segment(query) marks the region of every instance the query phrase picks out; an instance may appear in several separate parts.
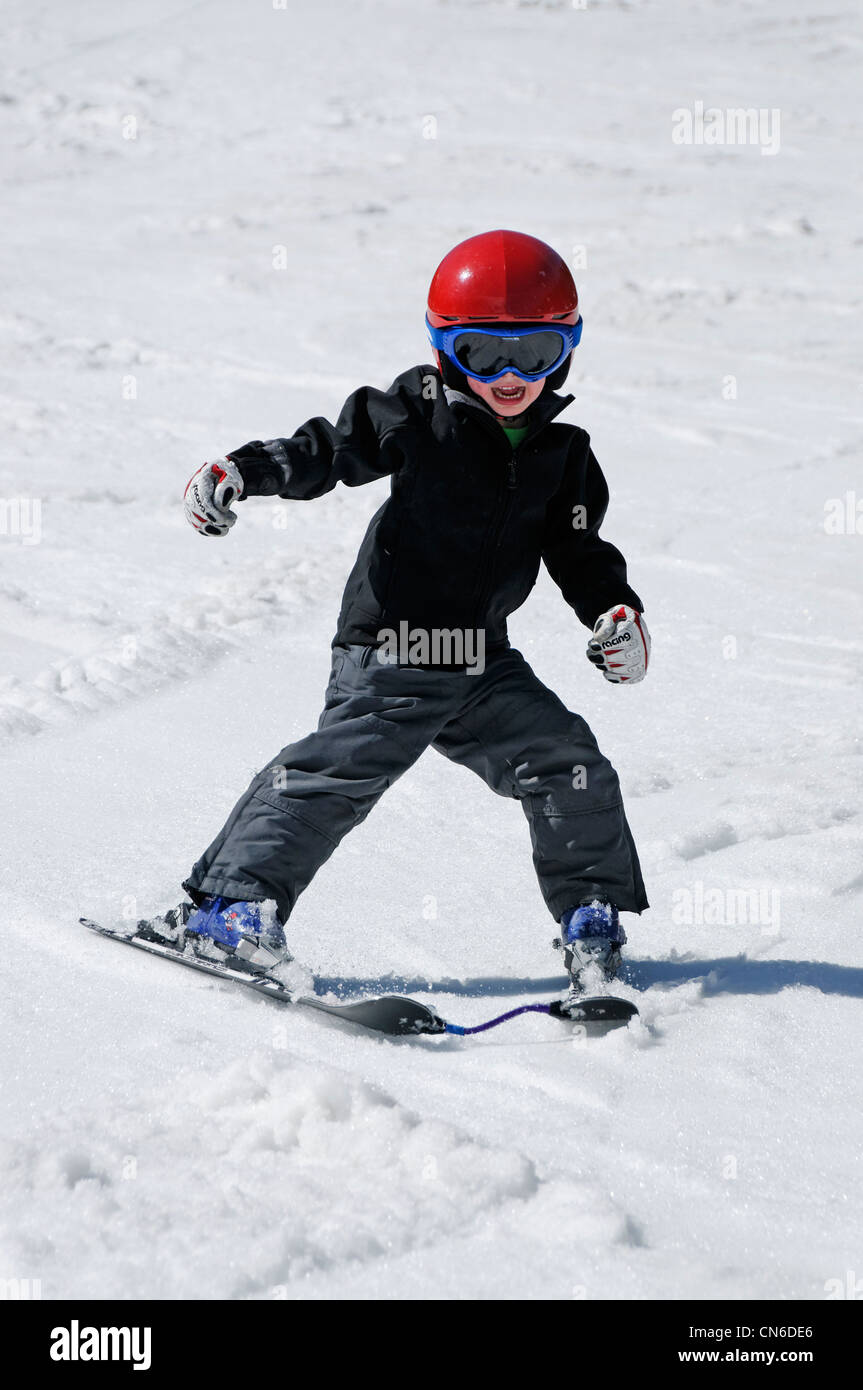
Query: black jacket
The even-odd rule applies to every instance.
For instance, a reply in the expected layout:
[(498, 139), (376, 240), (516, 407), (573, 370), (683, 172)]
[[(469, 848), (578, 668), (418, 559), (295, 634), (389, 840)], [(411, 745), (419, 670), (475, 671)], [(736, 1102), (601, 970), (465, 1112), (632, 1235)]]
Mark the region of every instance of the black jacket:
[(230, 454), (244, 480), (244, 497), (260, 495), (300, 500), (319, 497), (340, 482), (353, 487), (389, 475), (392, 479), (390, 497), (372, 518), (346, 586), (334, 643), (375, 644), (382, 628), (397, 628), (401, 620), (421, 629), (484, 629), (486, 648), (507, 643), (506, 618), (524, 602), (535, 583), (541, 559), (582, 622), (590, 628), (599, 614), (614, 604), (627, 603), (641, 612), (643, 603), (626, 582), (626, 565), (620, 552), (598, 534), (608, 503), (608, 489), (584, 429), (552, 421), (574, 398), (545, 392), (530, 410), (530, 432), (515, 451), (492, 414), (479, 399), (445, 388), (435, 367), (421, 365), (401, 374), (386, 392), (363, 386), (348, 398), (335, 425), (322, 418), (311, 419), (289, 438), (248, 444)]

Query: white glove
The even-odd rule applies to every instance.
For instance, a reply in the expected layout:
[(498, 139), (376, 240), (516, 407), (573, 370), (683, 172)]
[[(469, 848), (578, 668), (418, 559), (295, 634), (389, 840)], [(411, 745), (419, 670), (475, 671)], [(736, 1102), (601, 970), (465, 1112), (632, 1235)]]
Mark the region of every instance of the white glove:
[(242, 496), (243, 488), (242, 478), (236, 466), (227, 458), (219, 458), (212, 462), (205, 463), (191, 478), (184, 493), (184, 509), (187, 521), (202, 535), (215, 536), (225, 536), (237, 520), (236, 514), (229, 510), (231, 503)]
[(605, 679), (614, 683), (634, 683), (644, 679), (649, 661), (651, 641), (643, 615), (627, 605), (619, 605), (605, 612), (596, 620), (586, 653), (589, 660), (600, 668)]

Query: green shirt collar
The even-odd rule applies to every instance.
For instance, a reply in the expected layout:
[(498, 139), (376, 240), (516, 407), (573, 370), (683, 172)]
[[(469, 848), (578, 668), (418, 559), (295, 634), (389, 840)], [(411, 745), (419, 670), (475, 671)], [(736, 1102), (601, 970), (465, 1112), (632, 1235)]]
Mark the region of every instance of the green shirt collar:
[(519, 446), (527, 435), (530, 427), (527, 423), (523, 425), (500, 426), (507, 437), (513, 450)]

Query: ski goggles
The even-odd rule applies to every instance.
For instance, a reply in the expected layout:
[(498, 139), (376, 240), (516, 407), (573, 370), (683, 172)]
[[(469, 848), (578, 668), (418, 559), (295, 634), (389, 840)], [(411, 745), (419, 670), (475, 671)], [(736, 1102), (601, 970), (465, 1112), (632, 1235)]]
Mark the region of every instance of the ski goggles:
[(524, 380), (533, 381), (546, 377), (562, 364), (580, 341), (583, 321), (580, 317), (575, 325), (559, 324), (530, 327), (516, 324), (510, 327), (499, 325), (487, 328), (461, 325), (437, 329), (426, 317), (427, 330), (433, 347), (447, 356), (454, 365), (471, 378), (490, 383), (511, 372)]

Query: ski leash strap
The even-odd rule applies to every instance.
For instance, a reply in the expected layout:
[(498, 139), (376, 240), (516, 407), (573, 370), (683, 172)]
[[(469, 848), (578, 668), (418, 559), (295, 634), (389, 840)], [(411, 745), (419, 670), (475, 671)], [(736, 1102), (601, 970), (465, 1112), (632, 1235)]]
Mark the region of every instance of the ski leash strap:
[(531, 1012), (542, 1013), (567, 1022), (601, 1024), (611, 1027), (627, 1023), (639, 1010), (628, 1001), (617, 997), (596, 997), (582, 1000), (578, 1004), (567, 1007), (557, 1000), (548, 1003), (524, 1005), (511, 1010), (481, 1024), (468, 1027), (445, 1022), (445, 1032), (460, 1036), (478, 1033), (491, 1029), (519, 1015)]
[(446, 1022), (445, 1031), (452, 1034), (462, 1036), (482, 1032), (493, 1028), (523, 1013), (532, 1012), (551, 1014), (554, 1007), (550, 1004), (532, 1004), (518, 1007), (481, 1024), (473, 1026), (462, 1026)]

